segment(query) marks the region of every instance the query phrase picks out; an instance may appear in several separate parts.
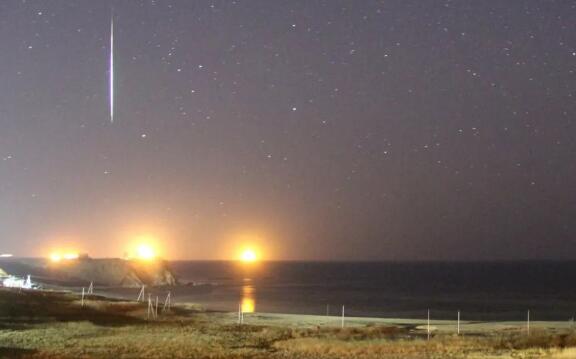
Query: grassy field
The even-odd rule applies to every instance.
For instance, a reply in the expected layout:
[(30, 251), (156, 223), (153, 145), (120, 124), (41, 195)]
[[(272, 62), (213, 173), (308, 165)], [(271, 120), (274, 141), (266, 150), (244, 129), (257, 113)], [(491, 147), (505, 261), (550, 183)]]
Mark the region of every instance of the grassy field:
[(158, 320), (147, 321), (146, 304), (112, 300), (99, 297), (90, 297), (82, 308), (78, 295), (69, 293), (0, 290), (0, 358), (303, 358), (415, 358), (576, 358), (576, 333), (568, 323), (534, 323), (530, 335), (526, 333), (521, 323), (464, 323), (465, 335), (454, 335), (454, 322), (436, 321), (432, 323), (434, 330), (429, 341), (421, 322), (411, 320), (350, 318), (342, 330), (338, 318), (331, 317), (270, 314), (246, 314), (244, 326), (237, 325), (235, 313), (205, 312), (191, 305), (177, 305), (170, 312), (160, 313)]

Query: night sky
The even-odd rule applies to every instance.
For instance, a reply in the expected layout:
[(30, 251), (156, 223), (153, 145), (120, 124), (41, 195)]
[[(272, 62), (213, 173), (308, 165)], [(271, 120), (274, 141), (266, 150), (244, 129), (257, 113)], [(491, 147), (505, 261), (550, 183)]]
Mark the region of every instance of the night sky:
[[(142, 235), (155, 240), (166, 258), (213, 259), (230, 257), (237, 242), (256, 242), (270, 259), (407, 260), (576, 259), (576, 2), (550, 1), (294, 0), (181, 1), (2, 0), (0, 6), (0, 251), (24, 256), (45, 255), (48, 248), (65, 243), (95, 256), (121, 256), (127, 243)], [(112, 124), (109, 115), (109, 42), (112, 7), (114, 12), (115, 116)]]

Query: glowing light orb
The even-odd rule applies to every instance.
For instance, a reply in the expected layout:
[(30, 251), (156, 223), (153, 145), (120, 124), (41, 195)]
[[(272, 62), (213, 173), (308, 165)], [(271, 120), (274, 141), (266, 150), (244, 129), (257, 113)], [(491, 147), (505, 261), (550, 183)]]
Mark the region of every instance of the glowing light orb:
[(76, 252), (54, 252), (50, 254), (49, 259), (53, 262), (60, 262), (64, 260), (74, 260), (79, 258), (79, 254)]
[(138, 258), (144, 260), (151, 260), (155, 259), (156, 255), (156, 254), (154, 250), (151, 245), (145, 244), (140, 244), (136, 249), (136, 253)]
[(254, 262), (258, 260), (258, 257), (256, 253), (253, 249), (247, 248), (248, 249), (244, 249), (241, 254), (240, 259), (243, 262)]
[(78, 259), (79, 258), (79, 254), (74, 252), (69, 252), (71, 253), (64, 253), (62, 256), (63, 259), (68, 260)]

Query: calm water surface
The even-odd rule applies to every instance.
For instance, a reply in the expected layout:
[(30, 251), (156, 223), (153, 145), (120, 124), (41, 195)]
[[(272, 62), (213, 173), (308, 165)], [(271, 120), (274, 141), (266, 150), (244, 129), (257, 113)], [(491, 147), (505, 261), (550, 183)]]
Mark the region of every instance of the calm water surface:
[(198, 287), (179, 288), (174, 292), (175, 300), (199, 303), (210, 309), (221, 310), (238, 310), (239, 304), (246, 311), (294, 313), (299, 314), (338, 314), (342, 305), (346, 305), (347, 315), (355, 316), (422, 318), (429, 307), (435, 318), (453, 318), (457, 310), (461, 310), (464, 319), (483, 320), (523, 320), (529, 308), (535, 320), (570, 320), (576, 313), (576, 262), (509, 262), (487, 263), (399, 263), (333, 262), (274, 262), (246, 265), (233, 262), (215, 262), (181, 261), (171, 263), (172, 268), (182, 282), (211, 283), (211, 289), (198, 291)]

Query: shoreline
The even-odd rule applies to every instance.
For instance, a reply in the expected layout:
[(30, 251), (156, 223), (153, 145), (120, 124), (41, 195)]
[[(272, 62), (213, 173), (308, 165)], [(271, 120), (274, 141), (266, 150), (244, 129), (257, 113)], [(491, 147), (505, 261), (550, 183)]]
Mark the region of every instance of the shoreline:
[[(243, 312), (244, 324), (283, 327), (304, 328), (323, 327), (342, 328), (342, 317), (338, 315), (326, 315), (300, 314), (276, 312), (255, 312)], [(377, 317), (371, 316), (344, 316), (344, 327), (358, 327), (370, 325), (385, 325), (401, 327), (419, 332), (426, 332), (428, 323), (426, 318)], [(460, 334), (486, 334), (491, 332), (506, 331), (522, 332), (527, 330), (527, 321), (511, 320), (496, 320), (492, 321), (470, 320), (460, 320)], [(530, 330), (565, 330), (576, 329), (576, 324), (572, 321), (556, 321), (538, 320), (529, 322)], [(174, 306), (201, 308), (203, 312), (224, 314), (232, 325), (238, 322), (238, 312), (234, 311), (211, 308), (194, 301), (175, 301)], [(458, 333), (458, 321), (449, 319), (438, 319), (430, 318), (430, 332), (445, 333)], [(127, 301), (138, 303), (133, 299), (113, 295), (109, 292), (105, 294), (96, 293), (106, 299)], [(127, 290), (137, 290), (137, 288), (121, 288)], [(69, 291), (74, 294), (78, 293)]]
[[(338, 316), (330, 316), (278, 313), (244, 313), (244, 324), (300, 328), (313, 328), (317, 327), (342, 328), (342, 318)], [(418, 319), (363, 317), (345, 317), (344, 328), (369, 326), (374, 325), (402, 327), (417, 332), (427, 332), (427, 320)], [(527, 331), (527, 322), (517, 321), (496, 321), (492, 322), (480, 321), (460, 321), (460, 334), (485, 334), (505, 331), (522, 333)], [(564, 322), (556, 321), (535, 321), (530, 323), (530, 331), (549, 330), (570, 330), (575, 329), (574, 323), (568, 321)], [(430, 331), (445, 334), (452, 333), (457, 334), (458, 322), (454, 320), (438, 320), (430, 319)], [(225, 312), (230, 322), (237, 322), (238, 313), (230, 312)]]
[(512, 357), (535, 358), (567, 358), (576, 353), (576, 334), (570, 322), (551, 322), (541, 321), (530, 323), (531, 333), (527, 336), (525, 322), (461, 322), (461, 335), (456, 335), (456, 322), (452, 320), (431, 320), (429, 329), (426, 320), (418, 319), (360, 317), (344, 317), (344, 328), (340, 316), (331, 316), (270, 313), (244, 313), (243, 323), (239, 325), (237, 312), (209, 311), (190, 302), (176, 302), (167, 311), (151, 309), (150, 304), (98, 295), (80, 295), (71, 291), (48, 291), (0, 289), (0, 357), (51, 358), (98, 358), (119, 357), (142, 358), (205, 358), (236, 359), (240, 358), (277, 359), (295, 358), (302, 359), (359, 359), (400, 358), (404, 359), (437, 358), (475, 358), (508, 359)]
[[(305, 314), (276, 312), (244, 312), (244, 324), (300, 328), (323, 327), (338, 328), (342, 327), (342, 317), (338, 315)], [(344, 316), (344, 327), (355, 327), (371, 325), (387, 325), (401, 327), (420, 332), (426, 332), (428, 323), (426, 318), (380, 317), (372, 316)], [(499, 331), (513, 331), (518, 332), (527, 331), (527, 321), (515, 320), (460, 320), (460, 334), (483, 334)], [(135, 299), (138, 294), (138, 288), (112, 287), (107, 290), (97, 289), (94, 295), (106, 300), (138, 303)], [(172, 304), (177, 307), (197, 308), (206, 313), (217, 313), (225, 315), (231, 324), (237, 323), (238, 311), (229, 310), (207, 306), (201, 303), (189, 300), (181, 301), (176, 300)], [(532, 320), (529, 324), (531, 330), (567, 330), (576, 329), (576, 322), (568, 320), (564, 321), (552, 320)], [(458, 321), (451, 319), (438, 319), (430, 318), (430, 332), (447, 333), (457, 333)], [(70, 288), (62, 287), (54, 290), (64, 292), (79, 296), (81, 288)], [(168, 289), (179, 288), (178, 287), (152, 287), (150, 291), (155, 292), (160, 290), (164, 293)], [(203, 289), (199, 289), (196, 294), (201, 294)], [(130, 292), (130, 296), (125, 295)]]

